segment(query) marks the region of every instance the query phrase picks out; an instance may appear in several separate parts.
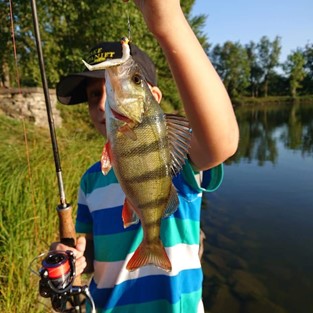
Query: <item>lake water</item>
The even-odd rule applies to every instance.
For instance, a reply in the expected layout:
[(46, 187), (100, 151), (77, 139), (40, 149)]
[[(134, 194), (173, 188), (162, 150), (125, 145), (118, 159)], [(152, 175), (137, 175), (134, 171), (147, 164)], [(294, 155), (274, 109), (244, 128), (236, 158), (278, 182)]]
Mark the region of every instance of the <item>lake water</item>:
[(202, 217), (203, 228), (206, 234), (204, 265), (205, 278), (204, 285), (204, 299), (206, 310), (212, 313), (313, 313), (313, 105), (290, 104), (273, 107), (265, 106), (257, 108), (239, 107), (236, 112), (240, 129), (240, 144), (237, 153), (225, 165), (225, 175), (223, 183), (218, 191), (205, 196)]

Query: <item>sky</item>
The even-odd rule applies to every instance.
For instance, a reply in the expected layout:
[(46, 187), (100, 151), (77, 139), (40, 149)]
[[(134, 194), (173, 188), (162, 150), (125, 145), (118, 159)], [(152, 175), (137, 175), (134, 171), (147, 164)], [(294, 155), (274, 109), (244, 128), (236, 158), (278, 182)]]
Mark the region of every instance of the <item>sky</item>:
[(207, 15), (207, 21), (203, 30), (212, 45), (225, 43), (226, 41), (239, 42), (244, 45), (252, 41), (257, 43), (262, 36), (266, 36), (272, 41), (276, 36), (280, 36), (282, 49), (281, 54), (281, 63), (286, 60), (287, 55), (299, 48), (304, 48), (306, 44), (313, 44), (313, 0), (258, 0), (217, 0), (213, 1), (207, 0), (196, 0), (193, 10), (192, 15), (203, 14)]

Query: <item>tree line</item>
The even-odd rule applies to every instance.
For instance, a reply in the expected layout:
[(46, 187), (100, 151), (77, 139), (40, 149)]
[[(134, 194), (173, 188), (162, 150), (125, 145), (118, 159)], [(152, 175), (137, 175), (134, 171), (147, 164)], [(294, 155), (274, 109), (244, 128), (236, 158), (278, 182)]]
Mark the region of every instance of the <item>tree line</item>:
[[(148, 53), (157, 66), (160, 87), (163, 92), (166, 103), (170, 105), (171, 109), (180, 110), (181, 106), (177, 92), (163, 54), (156, 41), (147, 29), (141, 15), (132, 2), (125, 3), (118, 0), (79, 0), (37, 0), (37, 9), (46, 71), (49, 87), (54, 88), (61, 77), (85, 69), (81, 61), (94, 45), (102, 41), (117, 41), (122, 37), (130, 34), (132, 41)], [(206, 34), (202, 30), (206, 20), (206, 15), (193, 16), (191, 13), (195, 0), (184, 0), (182, 6), (185, 14), (196, 35), (222, 78), (231, 97), (245, 96), (290, 95), (294, 96), (308, 94), (312, 91), (313, 69), (313, 45), (309, 45), (292, 53), (283, 65), (279, 64), (281, 45), (279, 36), (271, 41), (265, 36), (257, 43), (251, 42), (244, 46), (237, 42), (228, 41), (221, 45), (211, 46)], [(0, 73), (2, 86), (13, 87), (20, 85), (24, 87), (41, 86), (41, 80), (35, 42), (30, 1), (20, 0), (9, 1), (5, 0), (0, 0)], [(283, 74), (276, 71), (279, 67), (283, 68)]]
[(288, 95), (293, 97), (312, 94), (313, 88), (313, 44), (307, 44), (305, 47), (296, 49), (289, 54), (285, 62), (280, 63), (281, 49), (281, 39), (278, 35), (272, 42), (267, 36), (263, 36), (258, 42), (251, 41), (247, 44), (243, 45), (238, 42), (227, 41), (222, 45), (215, 45), (209, 52), (212, 61), (223, 80), (226, 87), (231, 97), (246, 96), (256, 97), (265, 96), (284, 96)]

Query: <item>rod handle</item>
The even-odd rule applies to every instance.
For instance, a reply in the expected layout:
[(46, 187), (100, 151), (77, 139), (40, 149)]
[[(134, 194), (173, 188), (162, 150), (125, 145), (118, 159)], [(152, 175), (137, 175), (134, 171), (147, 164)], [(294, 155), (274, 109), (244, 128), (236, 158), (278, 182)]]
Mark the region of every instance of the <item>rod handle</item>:
[[(65, 208), (63, 205), (59, 205), (57, 208), (58, 215), (59, 219), (59, 234), (61, 243), (71, 247), (75, 247), (76, 245), (76, 234), (72, 216), (72, 206), (68, 204), (67, 203)], [(81, 280), (80, 276), (76, 276), (73, 284), (76, 286), (81, 286)]]

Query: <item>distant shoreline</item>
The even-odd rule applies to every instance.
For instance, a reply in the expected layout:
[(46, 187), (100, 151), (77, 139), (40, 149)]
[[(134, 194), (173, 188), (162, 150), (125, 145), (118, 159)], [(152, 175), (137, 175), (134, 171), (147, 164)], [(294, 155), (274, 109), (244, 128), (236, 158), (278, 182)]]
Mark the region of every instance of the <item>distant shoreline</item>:
[(290, 96), (280, 96), (258, 97), (240, 97), (232, 99), (232, 102), (234, 106), (240, 106), (269, 105), (294, 104), (313, 104), (313, 95), (304, 95), (306, 96), (301, 96), (294, 98)]

